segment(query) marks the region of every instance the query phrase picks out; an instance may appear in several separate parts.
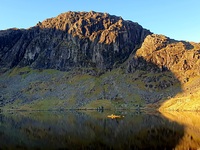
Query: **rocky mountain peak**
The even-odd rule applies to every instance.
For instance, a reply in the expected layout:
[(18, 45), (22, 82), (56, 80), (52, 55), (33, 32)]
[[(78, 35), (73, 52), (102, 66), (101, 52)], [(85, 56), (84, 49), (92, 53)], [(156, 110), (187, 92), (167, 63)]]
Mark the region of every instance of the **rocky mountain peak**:
[(110, 15), (106, 13), (101, 13), (90, 11), (92, 12), (69, 12), (58, 15), (57, 17), (51, 18), (39, 23), (34, 27), (30, 28), (27, 30), (15, 30), (8, 36), (0, 35), (1, 50), (0, 57), (1, 59), (0, 64), (4, 70), (17, 66), (30, 66), (34, 68), (49, 68), (67, 71), (77, 67), (92, 68), (103, 71), (111, 69), (124, 62), (129, 56), (143, 41), (147, 35), (152, 33), (138, 24), (130, 21), (126, 21), (119, 17)]
[(99, 42), (108, 44), (116, 42), (116, 40), (119, 35), (119, 34), (126, 33), (127, 38), (131, 38), (128, 35), (127, 31), (132, 29), (137, 26), (140, 28), (143, 28), (136, 23), (125, 21), (120, 17), (115, 16), (107, 13), (101, 13), (92, 11), (90, 12), (72, 12), (70, 11), (66, 13), (63, 13), (54, 18), (46, 19), (46, 20), (42, 22), (37, 24), (37, 26), (38, 26), (42, 29), (51, 28), (49, 29), (55, 28), (53, 29), (64, 31), (74, 36), (78, 36), (80, 38), (88, 38), (92, 41), (93, 41), (98, 37)]

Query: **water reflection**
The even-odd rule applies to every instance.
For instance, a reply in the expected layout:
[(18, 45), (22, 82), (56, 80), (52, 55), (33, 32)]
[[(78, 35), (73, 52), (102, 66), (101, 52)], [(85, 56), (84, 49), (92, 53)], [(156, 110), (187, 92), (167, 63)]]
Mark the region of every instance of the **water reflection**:
[(184, 126), (175, 121), (171, 121), (158, 113), (151, 114), (147, 113), (121, 112), (117, 112), (119, 116), (123, 114), (123, 118), (110, 119), (106, 117), (111, 112), (105, 112), (101, 113), (97, 112), (90, 112), (87, 111), (83, 112), (20, 112), (1, 114), (0, 133), (0, 148), (5, 149), (46, 149), (174, 149), (181, 141), (184, 136)]
[(200, 150), (200, 112), (163, 112), (163, 114), (162, 115), (169, 119), (173, 121), (179, 122), (180, 124), (184, 125), (184, 135), (181, 139), (179, 143), (177, 144), (176, 149), (183, 149)]

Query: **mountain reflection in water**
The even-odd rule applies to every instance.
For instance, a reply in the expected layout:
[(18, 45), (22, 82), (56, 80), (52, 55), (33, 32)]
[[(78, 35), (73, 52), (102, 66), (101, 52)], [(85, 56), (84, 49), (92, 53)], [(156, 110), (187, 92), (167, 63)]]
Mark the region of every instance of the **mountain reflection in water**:
[[(40, 112), (17, 112), (1, 114), (0, 119), (0, 148), (3, 149), (65, 149), (172, 149), (176, 147), (184, 137), (185, 126), (180, 124), (175, 121), (171, 121), (159, 113), (153, 113), (151, 114), (147, 113), (125, 112), (118, 112), (117, 115), (123, 115), (123, 118), (111, 119), (106, 117), (114, 112), (105, 112), (101, 113), (96, 111), (70, 112)], [(200, 147), (199, 142), (194, 146)], [(200, 140), (200, 133), (199, 138)]]

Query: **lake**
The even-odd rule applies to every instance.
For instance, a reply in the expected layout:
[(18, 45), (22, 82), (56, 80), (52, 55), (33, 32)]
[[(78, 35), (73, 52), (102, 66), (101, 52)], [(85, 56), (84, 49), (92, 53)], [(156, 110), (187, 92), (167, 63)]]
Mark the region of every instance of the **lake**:
[[(95, 111), (23, 111), (0, 113), (0, 149), (76, 149), (132, 149), (196, 149), (200, 148), (200, 113), (182, 112), (158, 113), (160, 112), (141, 112), (119, 111), (114, 112), (108, 111), (101, 112)], [(107, 117), (112, 114), (117, 115), (117, 118), (109, 118)]]

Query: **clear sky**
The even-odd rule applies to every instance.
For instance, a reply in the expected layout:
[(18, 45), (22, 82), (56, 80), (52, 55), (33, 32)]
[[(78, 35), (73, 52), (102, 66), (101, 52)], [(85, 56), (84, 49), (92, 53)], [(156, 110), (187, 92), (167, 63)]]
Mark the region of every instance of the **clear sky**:
[(2, 30), (15, 27), (20, 28), (28, 28), (35, 25), (40, 21), (42, 21), (48, 18), (54, 17), (64, 12), (71, 11), (89, 11), (106, 12), (112, 15), (120, 16), (125, 20), (130, 20), (134, 22), (138, 22), (139, 24), (157, 34), (162, 34), (178, 40), (185, 40), (189, 41), (200, 42), (200, 0), (1, 0), (0, 5), (0, 30)]

